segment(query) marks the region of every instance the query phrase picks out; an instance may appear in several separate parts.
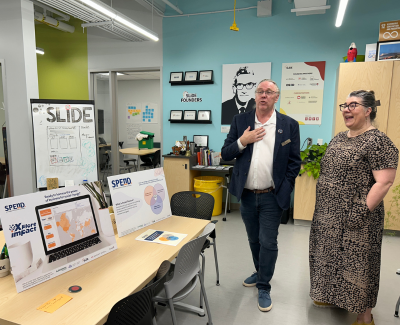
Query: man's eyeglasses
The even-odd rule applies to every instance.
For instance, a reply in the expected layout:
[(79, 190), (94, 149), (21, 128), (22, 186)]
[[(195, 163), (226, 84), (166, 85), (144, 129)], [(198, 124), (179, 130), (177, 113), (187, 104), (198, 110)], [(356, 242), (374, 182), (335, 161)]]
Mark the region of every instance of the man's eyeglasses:
[(341, 104), (339, 105), (340, 111), (344, 111), (347, 107), (349, 110), (349, 111), (353, 110), (358, 106), (362, 106), (366, 107), (366, 106), (360, 103), (356, 102), (352, 102), (348, 104), (345, 104), (347, 103)]
[(245, 86), (246, 88), (246, 89), (250, 90), (251, 89), (257, 84), (250, 82), (246, 84), (238, 83), (236, 86), (236, 87), (238, 90), (242, 90)]
[(261, 90), (257, 90), (256, 93), (260, 95), (265, 94), (268, 96), (273, 96), (271, 95), (278, 93), (270, 90), (265, 91)]

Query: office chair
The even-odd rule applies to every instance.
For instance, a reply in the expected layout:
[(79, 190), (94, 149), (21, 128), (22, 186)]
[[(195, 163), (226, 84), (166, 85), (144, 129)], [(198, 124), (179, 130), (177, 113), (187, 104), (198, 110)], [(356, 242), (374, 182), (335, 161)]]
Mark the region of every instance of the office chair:
[(107, 142), (103, 139), (105, 138), (99, 137), (99, 143), (105, 145), (107, 145)]
[(198, 313), (200, 317), (204, 315), (204, 309), (178, 302), (187, 297), (196, 287), (198, 280), (200, 280), (201, 292), (203, 293), (208, 317), (208, 325), (213, 325), (210, 311), (205, 289), (204, 284), (204, 279), (199, 262), (199, 258), (203, 245), (207, 238), (215, 229), (215, 224), (209, 223), (205, 228), (202, 234), (197, 238), (189, 242), (182, 247), (177, 257), (172, 279), (164, 283), (165, 297), (156, 295), (153, 300), (156, 302), (167, 302), (170, 308), (173, 325), (178, 325), (175, 314), (174, 305)]
[[(214, 198), (212, 195), (205, 193), (193, 191), (176, 192), (171, 198), (171, 211), (173, 215), (206, 220), (211, 220), (214, 203)], [(215, 284), (219, 287), (219, 270), (216, 245), (216, 233), (214, 229), (210, 235), (212, 242), (207, 238), (201, 250), (202, 264), (202, 273), (204, 278), (205, 268), (205, 258), (204, 251), (212, 245), (214, 250), (214, 255), (217, 279)], [(202, 308), (202, 303), (203, 301), (202, 294), (200, 291), (200, 308)], [(213, 223), (217, 223), (217, 219), (211, 222)]]
[[(131, 172), (131, 169), (135, 167), (136, 168), (135, 166), (128, 165), (124, 164), (123, 159), (124, 161), (124, 156), (120, 151), (119, 153), (119, 173), (127, 172)], [(110, 149), (108, 152), (107, 150), (108, 159), (107, 157), (106, 167), (103, 173), (103, 184), (106, 184), (105, 180), (104, 182), (105, 174), (107, 173), (112, 174), (111, 170), (112, 168), (112, 163), (111, 165), (112, 159), (112, 152)]]
[(140, 156), (140, 161), (141, 159), (144, 163), (140, 165), (140, 167), (155, 168), (159, 165), (160, 165), (161, 153), (160, 149), (159, 151), (155, 152), (155, 153), (142, 156)]
[(156, 287), (164, 284), (165, 277), (169, 271), (171, 265), (169, 261), (164, 261), (160, 266), (156, 275), (152, 282), (140, 291), (129, 296), (119, 301), (112, 307), (105, 325), (124, 325), (128, 324), (133, 325), (156, 325), (155, 314), (155, 308), (153, 300), (152, 300), (155, 294)]

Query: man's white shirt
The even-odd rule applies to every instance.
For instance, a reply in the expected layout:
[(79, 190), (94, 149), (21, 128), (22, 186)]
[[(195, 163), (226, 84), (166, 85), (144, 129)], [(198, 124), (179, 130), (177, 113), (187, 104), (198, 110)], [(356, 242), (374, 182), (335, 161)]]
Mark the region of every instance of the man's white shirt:
[[(246, 182), (244, 188), (252, 190), (262, 190), (270, 187), (274, 187), (273, 178), (273, 158), (275, 142), (276, 122), (276, 112), (275, 110), (268, 121), (263, 124), (259, 121), (255, 113), (255, 122), (254, 129), (261, 127), (265, 128), (266, 133), (263, 139), (253, 144), (253, 150), (250, 167), (248, 173)], [(243, 146), (239, 138), (237, 141), (240, 153), (247, 147)]]

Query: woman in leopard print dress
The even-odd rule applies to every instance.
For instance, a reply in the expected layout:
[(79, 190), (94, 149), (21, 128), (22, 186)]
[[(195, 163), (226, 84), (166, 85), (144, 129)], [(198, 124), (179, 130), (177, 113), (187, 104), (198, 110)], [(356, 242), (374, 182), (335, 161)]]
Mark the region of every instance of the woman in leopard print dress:
[(370, 310), (376, 305), (379, 286), (382, 234), (384, 225), (384, 212), (383, 199), (394, 181), (398, 162), (398, 150), (389, 138), (370, 124), (376, 118), (376, 106), (374, 92), (361, 90), (351, 93), (344, 104), (340, 106), (348, 131), (342, 132), (332, 139), (321, 162), (321, 170), (317, 185), (315, 209), (310, 234), (310, 277), (311, 283), (310, 296), (317, 307), (339, 307), (358, 314), (355, 324), (375, 324)]

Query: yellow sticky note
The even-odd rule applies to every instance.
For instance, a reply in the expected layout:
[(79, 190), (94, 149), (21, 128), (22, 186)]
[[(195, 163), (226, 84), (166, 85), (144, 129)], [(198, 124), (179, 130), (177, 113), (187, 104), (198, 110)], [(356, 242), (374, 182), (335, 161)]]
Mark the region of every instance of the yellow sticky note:
[(49, 313), (52, 313), (58, 309), (72, 299), (72, 297), (70, 297), (64, 294), (59, 294), (54, 298), (48, 301), (36, 309)]

